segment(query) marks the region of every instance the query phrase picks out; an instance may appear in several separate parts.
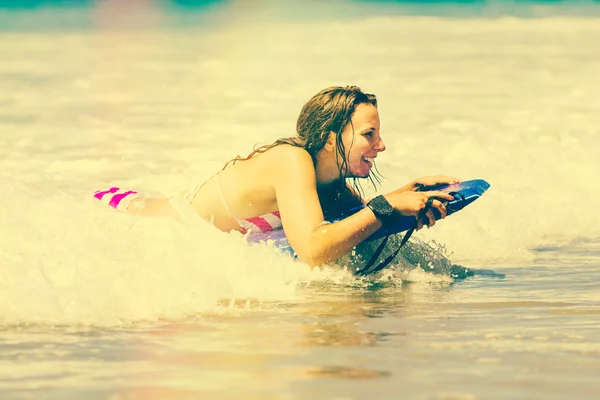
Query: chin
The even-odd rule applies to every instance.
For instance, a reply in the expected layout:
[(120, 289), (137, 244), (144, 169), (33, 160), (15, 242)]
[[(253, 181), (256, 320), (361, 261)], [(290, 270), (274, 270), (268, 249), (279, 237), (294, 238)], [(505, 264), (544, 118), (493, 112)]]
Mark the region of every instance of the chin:
[(346, 177), (351, 178), (368, 178), (370, 175), (370, 170), (366, 171), (351, 171), (351, 173)]

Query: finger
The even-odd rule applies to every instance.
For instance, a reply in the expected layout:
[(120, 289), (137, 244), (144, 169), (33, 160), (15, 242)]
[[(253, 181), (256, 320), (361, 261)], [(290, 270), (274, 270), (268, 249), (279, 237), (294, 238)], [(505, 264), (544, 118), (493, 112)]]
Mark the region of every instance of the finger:
[(417, 227), (416, 230), (418, 231), (422, 229), (424, 225), (422, 221), (418, 221), (417, 223)]
[(426, 215), (428, 219), (427, 224), (428, 228), (430, 228), (434, 226), (435, 224), (435, 218), (432, 210), (431, 209), (427, 211)]
[(444, 219), (447, 215), (447, 210), (445, 204), (438, 200), (437, 200), (433, 202), (432, 207), (433, 207), (438, 210), (438, 211), (440, 215), (440, 219)]
[(447, 214), (447, 210), (446, 205), (440, 202), (440, 206), (438, 208), (439, 212), (440, 210), (441, 217), (442, 219), (446, 218)]
[(452, 184), (459, 183), (460, 179), (450, 176), (440, 175), (435, 177), (434, 178), (437, 184), (446, 184), (450, 185)]
[(431, 191), (429, 192), (425, 192), (425, 194), (429, 197), (433, 197), (450, 201), (454, 200), (454, 197), (451, 195), (447, 193), (439, 191)]

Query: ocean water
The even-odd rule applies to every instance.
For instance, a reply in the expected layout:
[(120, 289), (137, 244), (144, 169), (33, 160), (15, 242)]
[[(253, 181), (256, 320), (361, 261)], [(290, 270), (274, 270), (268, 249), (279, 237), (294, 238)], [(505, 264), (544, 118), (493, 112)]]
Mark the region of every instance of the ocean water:
[[(328, 2), (214, 1), (0, 2), (0, 248), (0, 395), (1, 399), (498, 399), (596, 399), (600, 394), (600, 192), (598, 188), (600, 117), (600, 23), (598, 2), (452, 2), (334, 1)], [(205, 179), (238, 154), (247, 154), (253, 145), (292, 135), (300, 107), (325, 86), (354, 84), (378, 96), (386, 151), (379, 156), (378, 168), (385, 177), (379, 191), (391, 190), (419, 176), (439, 174), (486, 179), (492, 186), (482, 198), (464, 210), (415, 235), (431, 252), (373, 278), (354, 278), (340, 265), (313, 270), (265, 246), (249, 246), (239, 234), (220, 233), (207, 224), (187, 224), (121, 214), (92, 199), (93, 191), (116, 185), (159, 196), (177, 193)], [(427, 267), (436, 257), (476, 272), (461, 280)]]

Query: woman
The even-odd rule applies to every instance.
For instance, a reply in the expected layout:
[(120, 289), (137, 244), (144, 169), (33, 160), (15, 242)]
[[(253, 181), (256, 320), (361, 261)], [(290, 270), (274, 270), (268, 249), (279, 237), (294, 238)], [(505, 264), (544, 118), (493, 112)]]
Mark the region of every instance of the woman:
[[(429, 227), (435, 224), (433, 208), (438, 210), (442, 218), (447, 214), (442, 200), (453, 200), (453, 196), (437, 191), (424, 192), (415, 190), (441, 184), (456, 183), (457, 179), (443, 176), (420, 178), (392, 192), (373, 198), (362, 210), (333, 223), (328, 223), (324, 220), (342, 216), (346, 211), (363, 203), (359, 189), (348, 187), (347, 178), (374, 178), (372, 171), (376, 156), (386, 148), (380, 134), (380, 125), (376, 96), (364, 93), (356, 86), (326, 88), (310, 99), (303, 107), (297, 122), (297, 136), (278, 140), (271, 144), (254, 150), (248, 157), (231, 160), (219, 173), (184, 195), (198, 215), (224, 231), (270, 230), (283, 226), (289, 242), (300, 259), (312, 266), (326, 264), (346, 254), (397, 214), (417, 216), (431, 198), (429, 210), (418, 224), (419, 230), (426, 219)], [(169, 204), (169, 199), (150, 199), (134, 198), (126, 207), (127, 211), (142, 215), (179, 216)], [(117, 205), (127, 194), (121, 193)]]

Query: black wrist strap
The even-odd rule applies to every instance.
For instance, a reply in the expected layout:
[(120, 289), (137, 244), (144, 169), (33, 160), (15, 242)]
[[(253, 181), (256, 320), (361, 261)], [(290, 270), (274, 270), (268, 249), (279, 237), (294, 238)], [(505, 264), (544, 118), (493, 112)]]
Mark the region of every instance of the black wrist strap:
[(396, 256), (412, 235), (417, 227), (419, 222), (429, 210), (435, 198), (429, 198), (426, 203), (425, 207), (421, 210), (416, 218), (415, 225), (404, 235), (399, 247), (389, 256), (380, 262), (373, 268), (372, 268), (387, 243), (388, 239), (390, 235), (387, 235), (380, 244), (364, 268), (363, 268), (355, 273), (362, 276), (369, 274), (375, 273), (386, 267)]
[[(390, 203), (383, 195), (379, 195), (367, 202), (367, 206), (375, 215), (377, 219), (381, 222), (384, 227), (388, 227), (389, 225), (393, 224), (395, 217), (396, 210), (394, 210)], [(380, 206), (382, 206), (382, 204), (392, 212), (388, 215), (377, 208)]]

